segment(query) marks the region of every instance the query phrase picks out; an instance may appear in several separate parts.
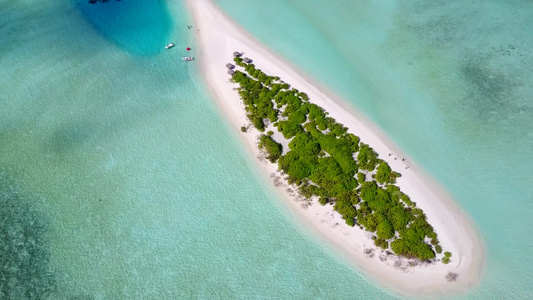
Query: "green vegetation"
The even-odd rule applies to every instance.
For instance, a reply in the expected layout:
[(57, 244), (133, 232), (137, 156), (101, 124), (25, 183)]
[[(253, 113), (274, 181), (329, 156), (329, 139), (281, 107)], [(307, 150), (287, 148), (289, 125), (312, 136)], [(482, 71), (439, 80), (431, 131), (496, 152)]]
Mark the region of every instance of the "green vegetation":
[(386, 240), (379, 238), (375, 240), (374, 239), (374, 244), (378, 247), (379, 247), (385, 250), (386, 249), (388, 249), (389, 245), (389, 244)]
[(448, 264), (451, 260), (451, 257), (453, 255), (449, 252), (444, 252), (444, 256), (442, 260), (442, 261), (444, 264)]
[(377, 154), (372, 148), (367, 145), (363, 143), (361, 143), (360, 149), (357, 158), (359, 165), (360, 168), (365, 170), (372, 171), (374, 170), (378, 162), (378, 156)]
[(248, 129), (244, 126), (241, 126), (240, 130), (242, 131), (240, 132), (246, 132), (247, 130)]
[(358, 173), (357, 176), (357, 181), (361, 184), (363, 184), (365, 182), (366, 178), (365, 174), (361, 173)]
[(390, 167), (386, 162), (382, 161), (381, 161), (377, 169), (377, 172), (375, 176), (376, 181), (380, 183), (384, 184), (388, 183), (393, 184), (396, 182), (396, 178), (401, 177), (401, 173), (393, 172)]
[[(393, 171), (386, 162), (378, 158), (378, 154), (368, 145), (361, 142), (359, 137), (347, 132), (347, 128), (333, 119), (320, 107), (309, 102), (308, 96), (283, 82), (279, 78), (267, 75), (253, 65), (244, 63), (241, 58), (234, 58), (236, 65), (244, 68), (245, 72), (237, 70), (231, 80), (239, 85), (238, 90), (246, 110), (248, 117), (256, 129), (263, 132), (270, 122), (289, 142), (289, 150), (283, 155), (282, 146), (272, 138), (274, 133), (262, 134), (259, 140), (259, 148), (265, 150), (270, 161), (278, 164), (279, 169), (285, 173), (289, 182), (298, 186), (300, 194), (308, 198), (316, 197), (321, 205), (331, 204), (349, 226), (359, 226), (376, 235), (374, 244), (383, 249), (390, 249), (397, 255), (424, 260), (435, 258), (435, 252), (441, 253), (442, 249), (432, 226), (427, 223), (425, 214), (394, 184), (401, 175)], [(365, 181), (372, 176), (372, 181)]]
[(267, 153), (268, 154), (266, 158), (271, 162), (273, 163), (277, 161), (280, 157), (282, 153), (282, 145), (276, 142), (268, 135), (261, 135), (259, 143), (259, 147), (260, 149), (264, 149)]

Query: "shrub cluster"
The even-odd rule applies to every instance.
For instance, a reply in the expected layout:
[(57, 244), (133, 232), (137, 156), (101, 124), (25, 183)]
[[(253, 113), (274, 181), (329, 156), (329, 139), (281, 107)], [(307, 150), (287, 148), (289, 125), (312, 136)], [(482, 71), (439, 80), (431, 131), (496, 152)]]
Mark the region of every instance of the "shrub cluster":
[[(391, 170), (390, 166), (368, 145), (361, 142), (359, 137), (347, 132), (347, 128), (333, 119), (320, 107), (309, 102), (308, 96), (283, 82), (278, 77), (268, 76), (252, 64), (246, 64), (239, 58), (235, 58), (236, 64), (244, 68), (245, 72), (236, 71), (231, 80), (240, 85), (238, 89), (249, 119), (259, 131), (265, 131), (265, 122), (269, 121), (289, 142), (289, 151), (283, 156), (282, 146), (271, 137), (271, 133), (260, 136), (259, 147), (268, 153), (267, 158), (272, 162), (277, 162), (278, 166), (287, 176), (289, 182), (298, 186), (301, 194), (307, 198), (318, 197), (320, 205), (332, 204), (334, 208), (350, 226), (363, 226), (365, 230), (376, 234), (375, 245), (384, 249), (390, 248), (397, 255), (427, 260), (435, 257), (435, 252), (442, 252), (436, 234), (431, 225), (427, 223), (425, 214), (394, 184), (400, 174)], [(375, 180), (366, 181), (369, 172)], [(430, 239), (432, 243), (427, 243), (425, 239)]]
[(267, 153), (268, 154), (266, 158), (271, 162), (274, 163), (279, 159), (282, 153), (283, 149), (282, 145), (276, 142), (272, 139), (270, 135), (264, 135), (264, 134), (260, 136), (259, 145), (259, 149), (264, 149)]
[(444, 255), (443, 259), (442, 257), (442, 261), (444, 264), (448, 264), (451, 260), (451, 256), (453, 255), (449, 252), (445, 252)]

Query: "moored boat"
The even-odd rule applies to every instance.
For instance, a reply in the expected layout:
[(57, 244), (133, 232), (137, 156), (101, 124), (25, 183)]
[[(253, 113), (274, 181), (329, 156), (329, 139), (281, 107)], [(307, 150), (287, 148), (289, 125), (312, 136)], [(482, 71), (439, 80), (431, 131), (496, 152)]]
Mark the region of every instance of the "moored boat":
[(175, 46), (175, 44), (173, 43), (171, 43), (167, 45), (164, 47), (167, 49), (169, 49)]
[(188, 57), (183, 57), (182, 60), (187, 61), (193, 61), (194, 59), (194, 57), (190, 56), (186, 56)]

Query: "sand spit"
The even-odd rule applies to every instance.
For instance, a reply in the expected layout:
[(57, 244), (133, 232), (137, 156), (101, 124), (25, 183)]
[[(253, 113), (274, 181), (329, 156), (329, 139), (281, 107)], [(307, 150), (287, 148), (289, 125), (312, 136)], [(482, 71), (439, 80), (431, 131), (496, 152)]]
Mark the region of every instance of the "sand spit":
[[(397, 293), (408, 296), (429, 297), (463, 294), (478, 283), (482, 275), (485, 262), (484, 244), (472, 221), (441, 187), (419, 168), (370, 121), (347, 105), (341, 99), (282, 59), (274, 54), (223, 13), (211, 0), (185, 0), (194, 20), (194, 30), (199, 48), (196, 62), (212, 96), (246, 146), (249, 153), (257, 158), (258, 165), (263, 169), (266, 178), (278, 192), (283, 203), (289, 208), (297, 220), (326, 243), (334, 248), (368, 277)], [(258, 130), (251, 129), (240, 135), (240, 126), (251, 124), (246, 117), (244, 108), (235, 89), (237, 85), (230, 82), (225, 65), (233, 60), (233, 51), (244, 52), (244, 56), (252, 58), (255, 65), (268, 75), (278, 76), (295, 88), (307, 94), (312, 102), (324, 108), (334, 118), (372, 147), (392, 168), (403, 174), (396, 184), (426, 213), (429, 224), (433, 226), (443, 248), (453, 254), (451, 263), (447, 265), (437, 262), (430, 264), (413, 262), (376, 249), (368, 233), (356, 227), (349, 227), (330, 205), (324, 206), (300, 198), (293, 188), (289, 186), (277, 170), (277, 166), (268, 162), (257, 148)]]

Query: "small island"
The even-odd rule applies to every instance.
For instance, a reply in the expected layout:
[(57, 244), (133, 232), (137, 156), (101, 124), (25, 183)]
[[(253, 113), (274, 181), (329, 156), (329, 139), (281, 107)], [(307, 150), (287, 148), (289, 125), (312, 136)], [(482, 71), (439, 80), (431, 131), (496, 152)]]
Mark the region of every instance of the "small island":
[[(349, 226), (357, 226), (371, 233), (375, 245), (384, 250), (390, 249), (395, 255), (426, 261), (435, 260), (443, 251), (433, 227), (429, 224), (423, 211), (405, 194), (395, 185), (396, 179), (402, 175), (392, 170), (386, 161), (381, 160), (376, 152), (345, 127), (331, 118), (323, 108), (310, 102), (307, 94), (293, 88), (278, 77), (267, 75), (255, 66), (249, 58), (242, 58), (240, 53), (234, 52), (234, 63), (242, 69), (237, 71), (231, 63), (225, 66), (231, 70), (232, 81), (240, 86), (237, 89), (251, 123), (260, 132), (269, 131), (260, 135), (257, 146), (266, 152), (266, 158), (272, 163), (276, 163), (280, 171), (285, 174), (289, 184), (296, 186), (300, 194), (307, 199), (317, 199), (321, 205), (333, 205), (334, 210), (339, 213)], [(441, 261), (445, 264), (450, 262), (451, 252), (444, 252)], [(246, 131), (247, 127), (243, 126), (240, 131)]]
[[(483, 274), (485, 259), (484, 244), (474, 224), (442, 186), (406, 155), (379, 127), (353, 107), (345, 104), (344, 99), (280, 56), (272, 52), (226, 15), (210, 0), (186, 0), (186, 5), (193, 15), (194, 27), (202, 29), (194, 32), (197, 45), (198, 71), (206, 83), (213, 100), (238, 136), (243, 148), (254, 160), (268, 186), (282, 205), (292, 215), (296, 226), (328, 248), (363, 275), (400, 294), (413, 297), (454, 295), (466, 292), (478, 283)], [(394, 171), (404, 169), (403, 174)]]

